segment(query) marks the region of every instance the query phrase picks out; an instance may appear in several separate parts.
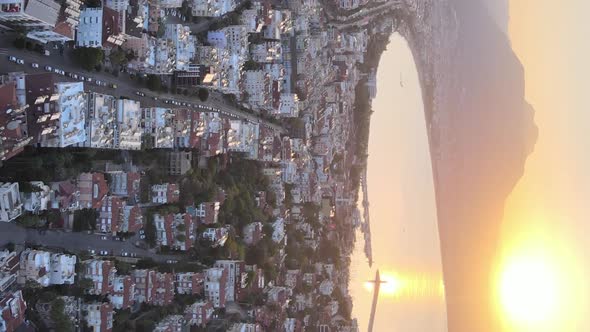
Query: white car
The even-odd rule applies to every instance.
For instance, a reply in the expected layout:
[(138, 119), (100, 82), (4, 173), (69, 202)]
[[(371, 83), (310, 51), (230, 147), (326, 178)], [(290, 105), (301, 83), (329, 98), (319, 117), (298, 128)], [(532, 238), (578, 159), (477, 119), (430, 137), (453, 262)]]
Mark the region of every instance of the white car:
[(121, 256), (125, 257), (129, 256), (129, 253), (127, 252), (122, 252)]
[(52, 72), (53, 68), (50, 66), (45, 66), (45, 70), (51, 72)]
[(88, 82), (92, 82), (93, 78), (92, 80), (92, 77), (89, 77), (85, 80)]
[(103, 236), (105, 235), (101, 236), (101, 240), (107, 240), (108, 239), (107, 236)]
[(39, 64), (37, 63), (33, 63), (30, 65), (34, 68), (39, 68)]
[(108, 251), (104, 250), (101, 250), (100, 253), (100, 255), (106, 256), (109, 255)]
[(93, 255), (97, 252), (93, 249), (89, 249), (88, 252), (89, 254)]
[(17, 59), (16, 63), (19, 64), (24, 64), (24, 60), (20, 59)]
[(143, 234), (141, 236), (140, 234), (140, 239), (143, 240), (147, 237)]
[(17, 63), (15, 62), (17, 62), (17, 58), (13, 56), (10, 56), (8, 57), (9, 61)]

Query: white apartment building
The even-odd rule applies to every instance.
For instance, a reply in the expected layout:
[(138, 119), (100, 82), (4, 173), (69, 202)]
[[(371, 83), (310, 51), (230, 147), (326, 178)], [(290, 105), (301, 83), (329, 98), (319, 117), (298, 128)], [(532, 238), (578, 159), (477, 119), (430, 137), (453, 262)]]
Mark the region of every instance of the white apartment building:
[(117, 102), (117, 122), (118, 130), (115, 131), (115, 147), (120, 149), (131, 150), (137, 150), (141, 149), (141, 138), (143, 131), (141, 127), (141, 110), (139, 101), (124, 99), (119, 99)]
[(46, 185), (41, 181), (31, 181), (30, 184), (39, 190), (28, 193), (21, 192), (21, 199), (23, 203), (25, 210), (34, 213), (38, 213), (47, 210), (48, 205), (51, 200), (51, 196), (52, 192), (50, 186)]
[(229, 12), (234, 10), (236, 6), (236, 0), (192, 0), (192, 12), (193, 16), (214, 17), (219, 17), (224, 15)]
[(65, 4), (66, 8), (65, 17), (60, 17), (62, 6), (59, 2), (52, 0), (0, 0), (0, 24), (16, 29), (24, 29), (27, 33), (27, 37), (44, 43), (51, 42), (63, 42), (73, 40), (73, 33), (78, 23), (78, 15), (81, 2), (77, 0), (72, 0)]
[(176, 50), (176, 58), (175, 69), (181, 71), (187, 71), (195, 58), (196, 50), (196, 37), (191, 34), (190, 27), (179, 24), (167, 24), (165, 31), (164, 38), (171, 40)]
[(296, 94), (286, 93), (282, 93), (280, 97), (280, 106), (275, 114), (281, 117), (298, 117), (299, 113), (299, 99)]
[(113, 96), (96, 93), (88, 93), (88, 105), (87, 138), (85, 143), (85, 147), (108, 149), (115, 148), (115, 130), (117, 130), (117, 115), (116, 100)]
[(205, 296), (208, 300), (212, 302), (215, 308), (221, 308), (225, 307), (227, 287), (227, 271), (222, 268), (210, 268), (205, 271), (206, 274), (205, 279)]
[(81, 273), (81, 278), (91, 280), (93, 283), (93, 287), (87, 290), (91, 295), (105, 295), (110, 294), (113, 290), (114, 281), (116, 272), (113, 262), (106, 260), (91, 259), (93, 260), (83, 261), (83, 269)]
[(17, 182), (13, 183), (0, 183), (0, 221), (4, 222), (8, 222), (13, 220), (17, 218), (22, 214), (23, 206), (20, 196), (19, 191), (19, 186)]
[(76, 36), (76, 45), (79, 47), (94, 47), (98, 48), (102, 47), (103, 30), (102, 32), (103, 24), (103, 8), (84, 8), (80, 14), (79, 23)]
[(83, 144), (86, 140), (86, 128), (85, 128), (87, 108), (86, 95), (84, 92), (84, 82), (73, 82), (69, 83), (63, 82), (55, 84), (55, 95), (57, 98), (57, 106), (59, 114), (58, 128), (54, 136), (46, 140), (41, 141), (41, 145), (45, 147), (66, 147), (79, 144)]
[(253, 107), (258, 108), (266, 108), (270, 102), (270, 98), (271, 84), (269, 75), (265, 71), (259, 70), (249, 70), (244, 72), (243, 83), (244, 83), (243, 87), (244, 91), (247, 95), (246, 101)]
[(236, 301), (236, 295), (242, 285), (242, 277), (245, 277), (244, 262), (236, 260), (217, 260), (213, 267), (216, 268), (221, 268), (226, 270), (228, 278), (227, 279), (226, 301)]
[(257, 159), (258, 155), (259, 141), (259, 123), (252, 123), (241, 120), (230, 120), (230, 128), (227, 135), (229, 151), (245, 153), (247, 159)]
[(105, 302), (96, 302), (94, 303), (85, 304), (82, 306), (82, 310), (84, 313), (83, 318), (86, 322), (91, 331), (98, 332), (105, 332), (112, 331), (113, 325), (113, 308), (112, 304)]
[(74, 284), (76, 256), (63, 254), (52, 253), (38, 250), (27, 249), (20, 254), (20, 268), (19, 283), (23, 284), (28, 280), (34, 281), (38, 283), (43, 287), (51, 285)]
[(175, 115), (173, 111), (165, 108), (154, 107), (152, 108), (146, 108), (142, 109), (142, 117), (144, 134), (152, 136), (154, 140), (154, 148), (174, 148), (174, 133), (175, 135), (174, 119)]

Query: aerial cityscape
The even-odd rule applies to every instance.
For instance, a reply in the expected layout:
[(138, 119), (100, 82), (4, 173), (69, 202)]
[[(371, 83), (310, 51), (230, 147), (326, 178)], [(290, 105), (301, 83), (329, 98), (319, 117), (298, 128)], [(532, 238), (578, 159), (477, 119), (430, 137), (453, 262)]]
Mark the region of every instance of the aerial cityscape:
[[(1, 0), (0, 69), (0, 222), (1, 330), (110, 331), (179, 331), (192, 330), (247, 331), (360, 330), (351, 313), (353, 302), (348, 290), (350, 257), (355, 241), (355, 230), (362, 226), (367, 260), (372, 260), (365, 177), (370, 103), (376, 92), (375, 72), (381, 52), (399, 19), (393, 14), (403, 3), (394, 1), (300, 1), (106, 0)], [(360, 194), (365, 199), (363, 217), (357, 206)]]
[[(566, 139), (548, 145), (546, 135), (564, 135), (578, 144), (586, 140), (546, 128), (560, 121), (547, 119), (546, 104), (538, 101), (549, 93), (531, 92), (541, 80), (528, 76), (544, 67), (526, 57), (525, 14), (532, 5), (519, 0), (0, 0), (0, 332), (33, 331), (121, 332), (126, 331), (337, 332), (409, 332), (586, 331), (582, 313), (562, 312), (574, 299), (562, 285), (589, 279), (577, 263), (554, 263), (550, 257), (567, 257), (578, 233), (576, 225), (557, 231), (525, 213), (559, 200), (516, 210), (513, 196), (522, 205), (560, 181), (533, 190), (529, 184), (552, 180), (549, 166)], [(589, 122), (568, 114), (563, 129)], [(583, 183), (583, 176), (571, 170), (565, 183)], [(571, 246), (554, 247), (559, 235)]]

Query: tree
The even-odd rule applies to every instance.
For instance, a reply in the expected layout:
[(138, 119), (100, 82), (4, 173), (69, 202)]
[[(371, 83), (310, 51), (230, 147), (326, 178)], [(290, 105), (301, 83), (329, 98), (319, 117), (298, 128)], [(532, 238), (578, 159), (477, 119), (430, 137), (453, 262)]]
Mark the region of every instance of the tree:
[(102, 63), (104, 59), (104, 53), (102, 49), (90, 47), (79, 47), (74, 49), (72, 53), (77, 64), (83, 68), (89, 71), (93, 70), (97, 65)]
[(14, 46), (19, 49), (24, 49), (26, 43), (24, 38), (20, 37), (19, 37), (15, 39), (13, 43)]
[(200, 88), (198, 91), (198, 96), (199, 100), (203, 102), (207, 101), (209, 97), (209, 93), (208, 89), (204, 88)]
[(89, 230), (95, 230), (96, 226), (96, 222), (100, 214), (94, 209), (90, 209), (86, 208), (87, 209), (75, 210), (74, 215), (73, 232), (79, 232)]
[(127, 61), (127, 56), (124, 50), (120, 47), (117, 48), (112, 50), (109, 55), (109, 59), (113, 65), (118, 66), (126, 63)]
[(147, 87), (152, 91), (158, 91), (161, 89), (162, 83), (160, 78), (156, 75), (150, 74), (152, 75), (148, 75), (147, 82)]
[(74, 331), (73, 325), (71, 319), (64, 313), (65, 307), (65, 302), (61, 298), (57, 298), (51, 302), (50, 316), (55, 325), (56, 331)]
[(24, 215), (23, 215), (17, 219), (17, 223), (23, 227), (28, 228), (34, 228), (39, 226), (41, 222), (41, 220), (37, 215), (33, 215), (28, 214)]

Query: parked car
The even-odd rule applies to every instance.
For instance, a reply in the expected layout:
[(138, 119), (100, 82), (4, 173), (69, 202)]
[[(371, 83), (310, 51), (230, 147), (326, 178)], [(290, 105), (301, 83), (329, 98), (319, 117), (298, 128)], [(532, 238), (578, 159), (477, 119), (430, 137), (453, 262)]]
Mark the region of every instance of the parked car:
[(110, 84), (110, 87), (114, 89), (118, 88), (117, 87), (117, 85), (115, 84)]
[(50, 66), (45, 66), (45, 70), (51, 72), (52, 72), (53, 68)]
[(100, 255), (106, 256), (109, 255), (109, 252), (105, 250), (101, 250), (100, 253)]
[(92, 82), (93, 78), (92, 80), (92, 77), (87, 77), (86, 80), (88, 82)]
[(141, 236), (140, 234), (140, 239), (143, 240), (147, 237), (143, 234)]
[(145, 234), (145, 233), (144, 229), (140, 229), (139, 231), (139, 235), (140, 233), (141, 235)]
[(125, 257), (129, 256), (129, 253), (127, 252), (123, 252), (122, 251), (121, 256)]
[(103, 236), (105, 235), (101, 236), (101, 240), (107, 240), (108, 239), (107, 236)]
[(13, 56), (8, 56), (9, 61), (17, 63), (15, 62), (17, 62), (17, 58)]
[(133, 257), (137, 257), (137, 254), (135, 253), (130, 253), (130, 256)]
[(88, 252), (89, 254), (93, 255), (97, 252), (93, 249), (89, 249)]
[(37, 63), (33, 63), (30, 65), (34, 68), (39, 68), (39, 64)]
[(16, 63), (19, 64), (24, 64), (24, 60), (20, 59), (17, 59)]
[(135, 94), (139, 96), (143, 96), (141, 97), (145, 96), (145, 93), (144, 93), (140, 91), (136, 91)]

